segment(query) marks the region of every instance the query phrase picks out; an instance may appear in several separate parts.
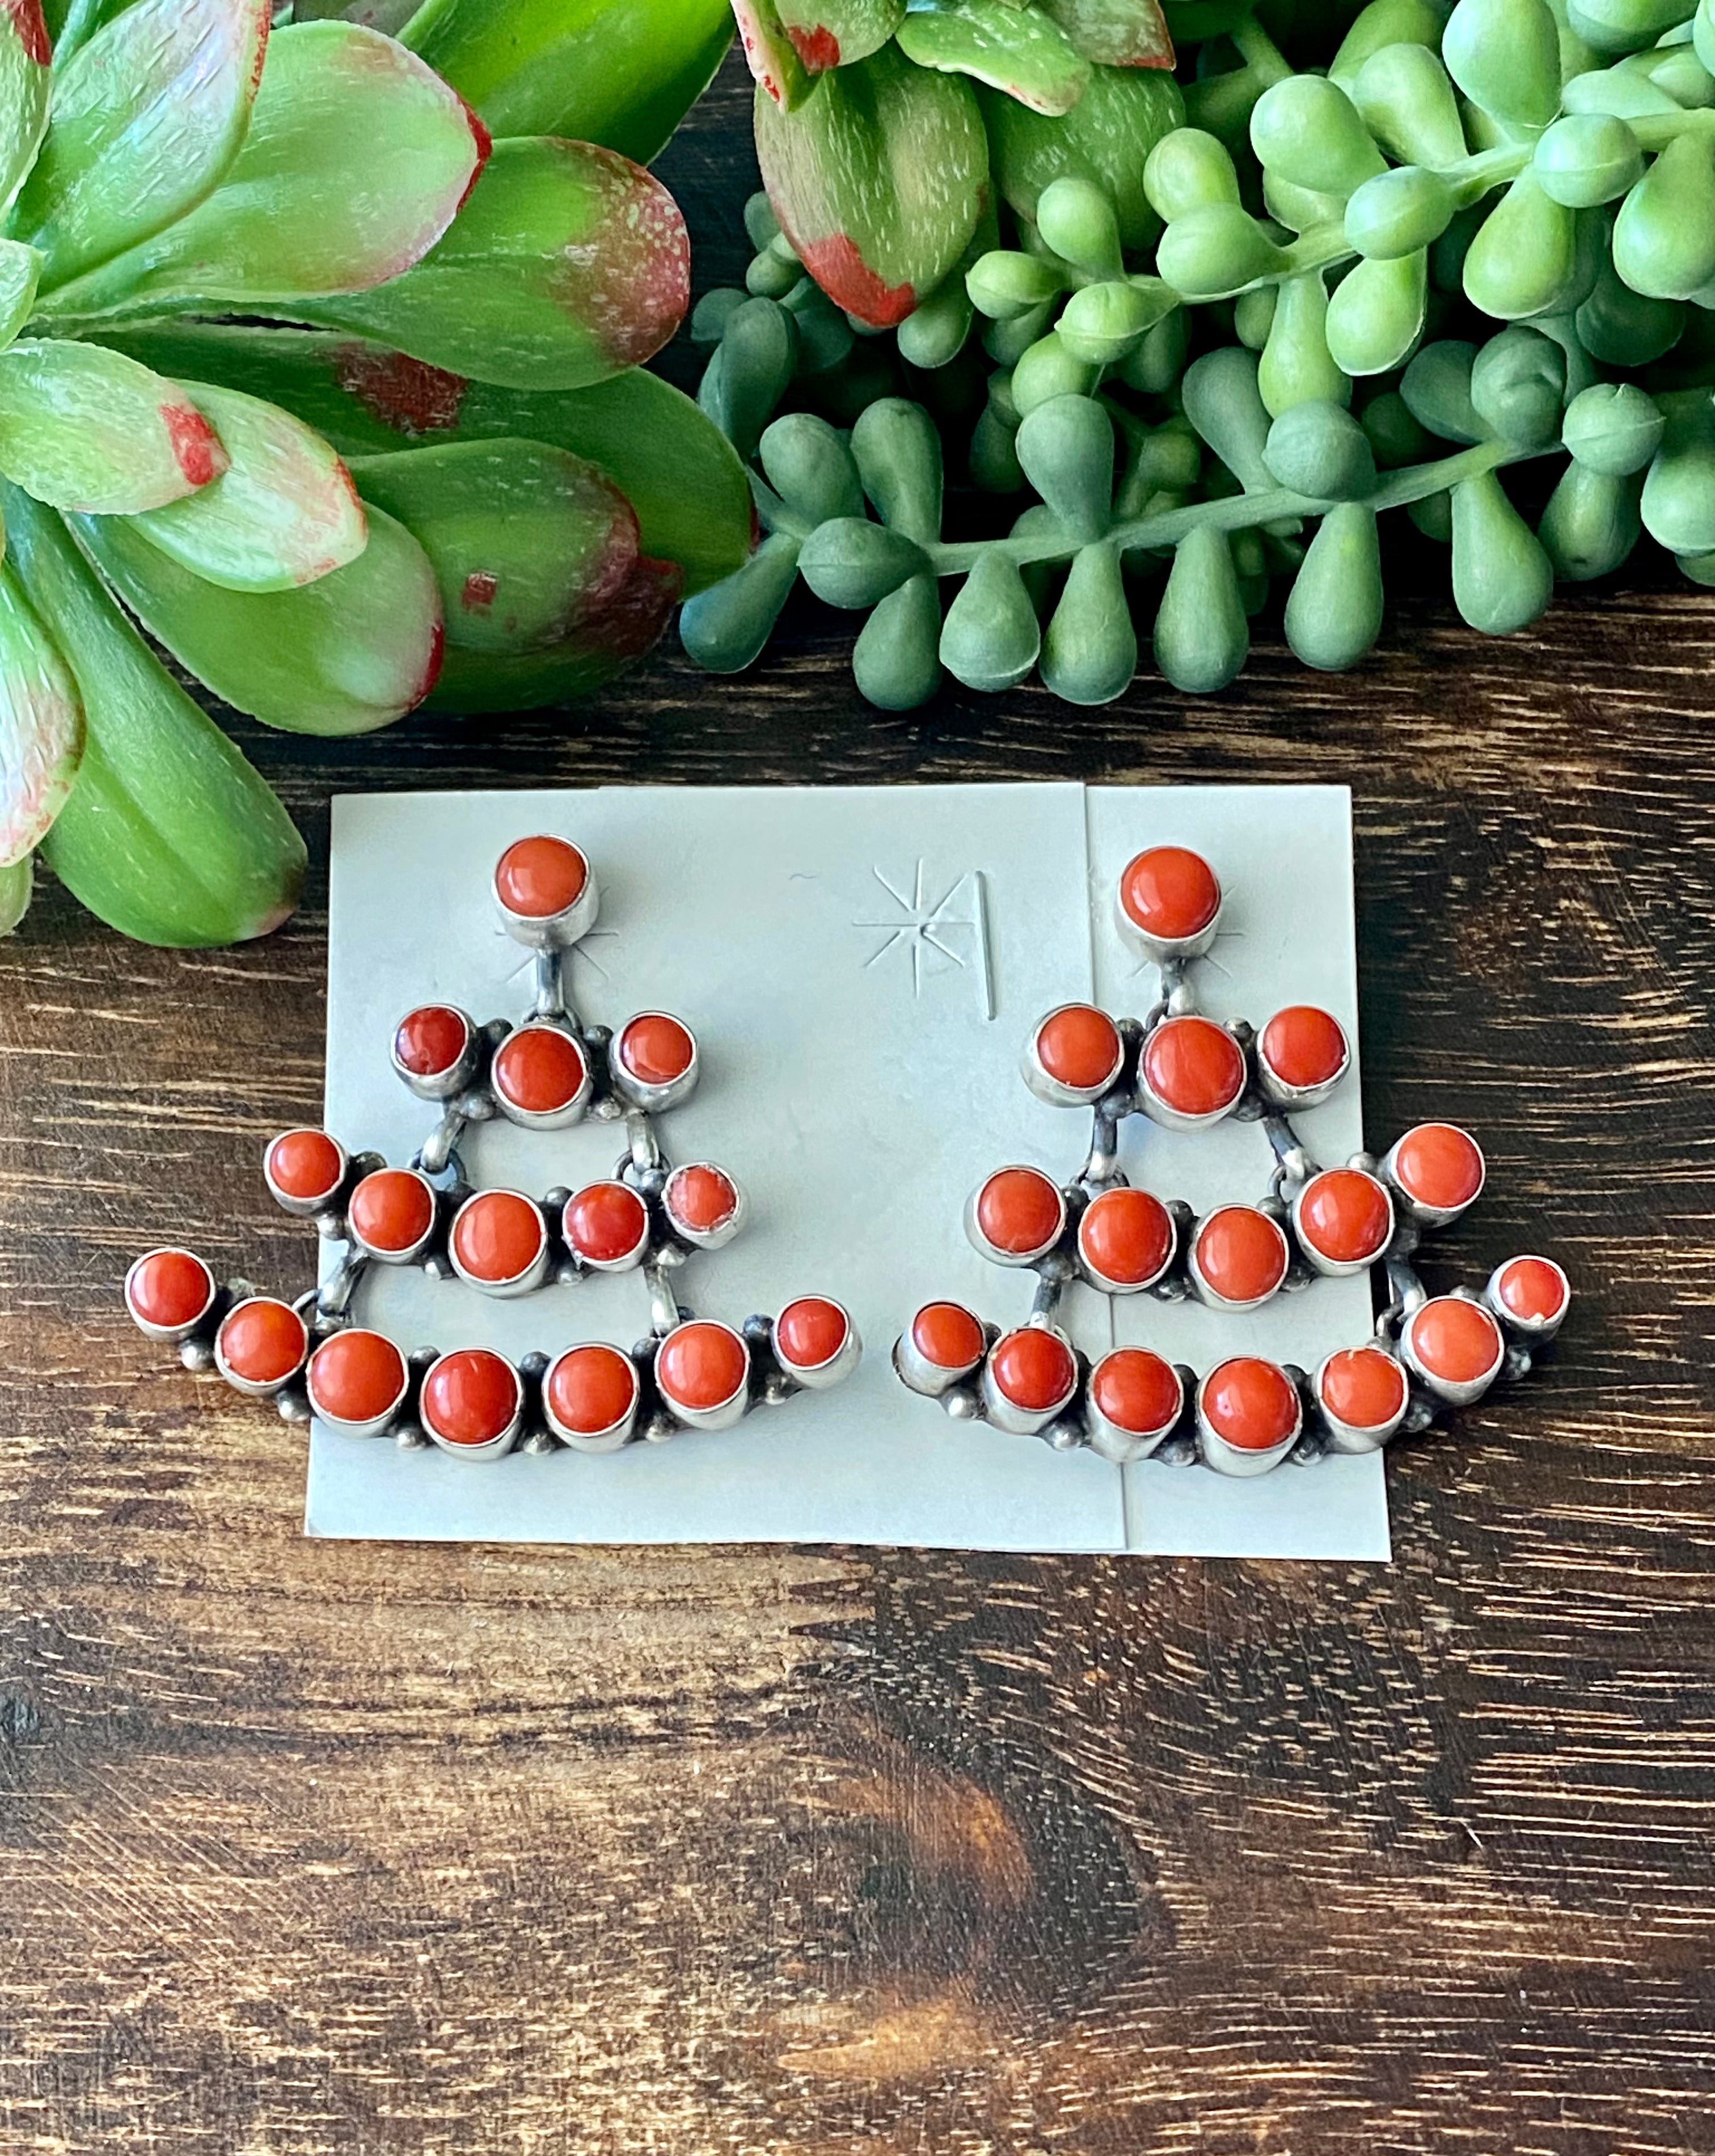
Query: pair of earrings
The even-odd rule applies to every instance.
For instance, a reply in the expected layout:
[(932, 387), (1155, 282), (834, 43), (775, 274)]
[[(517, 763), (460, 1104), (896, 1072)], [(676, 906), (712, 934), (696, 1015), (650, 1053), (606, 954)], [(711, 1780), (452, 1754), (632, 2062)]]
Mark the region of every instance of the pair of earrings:
[[(1301, 1004), (1278, 1012), (1259, 1033), (1199, 1014), (1190, 969), (1219, 934), (1223, 894), (1209, 865), (1183, 847), (1156, 846), (1128, 864), (1117, 894), (1121, 935), (1160, 970), (1159, 993), (1145, 1018), (1117, 1019), (1086, 1004), (1060, 1005), (1031, 1029), (1024, 1076), (1040, 1099), (1092, 1112), (1092, 1140), (1081, 1170), (1064, 1188), (1034, 1166), (1005, 1166), (987, 1178), (967, 1208), (967, 1233), (985, 1257), (1038, 1278), (1030, 1317), (1009, 1331), (945, 1300), (918, 1310), (895, 1346), (895, 1372), (951, 1414), (1127, 1462), (1148, 1455), (1246, 1475), (1327, 1450), (1369, 1451), (1529, 1368), (1532, 1348), (1556, 1332), (1571, 1299), (1564, 1273), (1543, 1257), (1508, 1260), (1481, 1292), (1430, 1296), (1411, 1262), (1423, 1230), (1457, 1218), (1480, 1194), (1486, 1170), (1476, 1141), (1450, 1124), (1419, 1125), (1387, 1152), (1324, 1170), (1310, 1159), (1288, 1118), (1329, 1096), (1350, 1070), (1350, 1045), (1332, 1014)], [(475, 1459), (567, 1447), (590, 1453), (735, 1424), (752, 1409), (839, 1383), (858, 1365), (862, 1347), (850, 1313), (830, 1296), (804, 1294), (737, 1326), (695, 1315), (677, 1300), (679, 1268), (740, 1231), (746, 1206), (737, 1179), (712, 1160), (670, 1161), (657, 1127), (698, 1085), (698, 1044), (681, 1019), (648, 1009), (614, 1029), (585, 1022), (570, 993), (566, 957), (596, 923), (600, 898), (592, 863), (567, 839), (537, 835), (509, 846), (495, 870), (494, 895), (506, 932), (535, 954), (533, 1007), (518, 1024), (429, 1003), (407, 1013), (392, 1039), (394, 1072), (439, 1118), (409, 1163), (398, 1167), (308, 1127), (280, 1133), (265, 1148), (264, 1175), (277, 1202), (341, 1250), (323, 1284), (290, 1303), (217, 1276), (195, 1252), (164, 1247), (138, 1258), (125, 1281), (126, 1305), (141, 1330), (288, 1417)], [(1074, 1280), (1106, 1296), (1191, 1296), (1238, 1317), (1296, 1287), (1382, 1267), (1389, 1295), (1373, 1336), (1304, 1371), (1252, 1355), (1231, 1356), (1203, 1376), (1132, 1346), (1088, 1359), (1059, 1321)], [(506, 1299), (604, 1272), (638, 1274), (648, 1294), (650, 1330), (629, 1353), (598, 1341), (512, 1360), (485, 1346), (410, 1353), (352, 1318), (359, 1286), (374, 1266), (413, 1266)], [(1276, 1160), (1266, 1195), (1204, 1214), (1130, 1183), (1119, 1166), (1121, 1122), (1137, 1111), (1169, 1128), (1196, 1131), (1233, 1117), (1260, 1124)], [(498, 1117), (542, 1132), (590, 1119), (624, 1125), (624, 1150), (608, 1178), (539, 1194), (471, 1186), (460, 1149), (472, 1126)]]

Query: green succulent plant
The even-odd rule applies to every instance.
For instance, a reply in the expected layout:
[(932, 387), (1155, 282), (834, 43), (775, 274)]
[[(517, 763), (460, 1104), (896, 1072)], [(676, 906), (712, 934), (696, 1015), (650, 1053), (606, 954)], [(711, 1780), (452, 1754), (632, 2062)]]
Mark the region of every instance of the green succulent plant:
[(675, 330), (688, 300), (688, 245), (676, 206), (644, 167), (718, 62), (731, 27), (716, 0), (455, 0), (275, 8), (260, 0), (6, 0), (0, 23), (0, 929), (22, 914), (37, 852), (90, 910), (130, 936), (170, 945), (219, 943), (265, 932), (292, 910), (303, 871), (303, 843), (268, 787), (157, 656), (150, 639), (233, 707), (277, 727), (341, 735), (386, 725), (431, 695), (455, 708), (516, 708), (588, 690), (655, 639), (677, 599), (729, 573), (746, 556), (752, 514), (742, 465), (716, 429), (668, 384), (636, 370)]
[[(680, 636), (706, 666), (734, 671), (757, 657), (798, 575), (824, 601), (868, 613), (853, 655), (860, 689), (891, 709), (923, 702), (947, 675), (980, 691), (1040, 676), (1068, 701), (1100, 703), (1124, 691), (1147, 637), (1158, 673), (1182, 690), (1219, 691), (1244, 665), (1252, 620), (1281, 581), (1287, 643), (1311, 666), (1348, 668), (1372, 648), (1384, 621), (1380, 522), (1396, 511), (1450, 550), (1453, 601), (1471, 626), (1507, 635), (1539, 617), (1556, 583), (1610, 573), (1647, 535), (1697, 584), (1715, 584), (1715, 0), (1370, 0), (1353, 20), (1340, 5), (1265, 0), (1264, 8), (1169, 5), (1184, 80), (1095, 65), (1076, 101), (1056, 116), (997, 92), (993, 67), (978, 93), (988, 167), (1004, 207), (940, 232), (898, 213), (909, 188), (934, 196), (925, 125), (904, 91), (916, 11), (865, 59), (756, 105), (767, 192), (747, 213), (757, 252), (743, 291), (706, 295), (692, 331), (713, 349), (701, 398), (747, 459), (765, 541), (747, 564), (685, 607)], [(942, 465), (999, 501), (1023, 495), (1009, 529), (963, 506), (967, 537), (941, 532)], [(1561, 459), (1533, 529), (1502, 475), (1541, 459)], [(908, 462), (920, 496), (933, 479), (937, 514), (904, 533), (893, 511)], [(821, 234), (858, 235), (868, 287)], [(891, 248), (902, 229), (917, 235), (919, 283)], [(850, 108), (886, 155), (861, 165)], [(973, 168), (960, 164), (940, 204), (966, 200)], [(938, 415), (940, 431), (906, 424), (913, 396)], [(1296, 71), (1259, 17), (1290, 28)], [(821, 116), (816, 106), (860, 69), (870, 71)]]

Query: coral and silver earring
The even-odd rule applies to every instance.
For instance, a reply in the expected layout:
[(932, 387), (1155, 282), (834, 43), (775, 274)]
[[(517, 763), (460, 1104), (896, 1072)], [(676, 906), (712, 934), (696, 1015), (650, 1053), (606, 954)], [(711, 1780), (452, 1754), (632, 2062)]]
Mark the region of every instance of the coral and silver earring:
[[(862, 1347), (849, 1312), (832, 1297), (802, 1295), (737, 1327), (691, 1313), (675, 1292), (679, 1269), (738, 1233), (747, 1209), (740, 1184), (727, 1169), (705, 1159), (673, 1163), (660, 1145), (659, 1121), (691, 1097), (700, 1077), (697, 1040), (681, 1019), (650, 1009), (614, 1031), (584, 1021), (570, 997), (566, 957), (597, 922), (600, 899), (593, 864), (566, 839), (537, 834), (509, 846), (494, 871), (494, 897), (506, 932), (535, 954), (534, 1004), (521, 1020), (479, 1024), (450, 1004), (428, 1003), (405, 1014), (391, 1036), (391, 1064), (409, 1091), (439, 1111), (434, 1127), (409, 1163), (395, 1166), (310, 1127), (281, 1132), (264, 1151), (264, 1179), (282, 1209), (311, 1222), (342, 1254), (322, 1286), (290, 1303), (218, 1281), (205, 1260), (187, 1250), (157, 1249), (132, 1265), (124, 1290), (131, 1316), (149, 1337), (176, 1344), (188, 1368), (214, 1370), (240, 1392), (275, 1400), (289, 1419), (317, 1416), (331, 1429), (486, 1460), (513, 1450), (612, 1452), (632, 1440), (729, 1428), (755, 1408), (836, 1384), (857, 1366)], [(629, 1353), (596, 1341), (512, 1361), (488, 1347), (424, 1348), (408, 1354), (352, 1317), (363, 1279), (373, 1266), (413, 1266), (501, 1299), (525, 1296), (606, 1273), (637, 1273), (647, 1293), (650, 1332)], [(608, 1178), (536, 1195), (470, 1183), (460, 1148), (473, 1128), (497, 1117), (547, 1132), (588, 1119), (623, 1125), (626, 1147)]]
[[(1091, 1112), (1093, 1137), (1082, 1167), (1065, 1186), (1034, 1165), (1006, 1165), (985, 1178), (965, 1211), (968, 1238), (992, 1262), (1035, 1274), (1035, 1302), (1024, 1322), (1008, 1330), (947, 1300), (917, 1310), (893, 1350), (897, 1376), (950, 1414), (1126, 1463), (1148, 1456), (1250, 1476), (1291, 1459), (1374, 1450), (1530, 1368), (1533, 1351), (1557, 1332), (1572, 1299), (1565, 1272), (1547, 1257), (1517, 1256), (1498, 1267), (1481, 1290), (1430, 1295), (1413, 1262), (1423, 1234), (1461, 1217), (1483, 1190), (1486, 1167), (1476, 1140), (1451, 1123), (1420, 1124), (1386, 1151), (1325, 1169), (1311, 1158), (1290, 1117), (1327, 1099), (1348, 1075), (1351, 1047), (1337, 1019), (1309, 1004), (1283, 1008), (1261, 1029), (1219, 1023), (1198, 1011), (1192, 968), (1219, 936), (1224, 894), (1210, 865), (1189, 849), (1162, 844), (1137, 855), (1119, 878), (1116, 921), (1123, 942), (1160, 969), (1159, 993), (1144, 1019), (1118, 1018), (1082, 1003), (1058, 1006), (1032, 1028), (1022, 1059), (1025, 1084), (1045, 1102)], [(1386, 1288), (1373, 1337), (1324, 1357), (1312, 1372), (1252, 1354), (1234, 1354), (1201, 1375), (1141, 1345), (1086, 1358), (1060, 1322), (1066, 1291), (1076, 1280), (1107, 1296), (1192, 1297), (1238, 1320), (1283, 1293), (1374, 1270)], [(1274, 1168), (1264, 1194), (1204, 1211), (1132, 1183), (1119, 1165), (1121, 1125), (1132, 1115), (1192, 1132), (1232, 1118), (1258, 1124), (1273, 1151)]]

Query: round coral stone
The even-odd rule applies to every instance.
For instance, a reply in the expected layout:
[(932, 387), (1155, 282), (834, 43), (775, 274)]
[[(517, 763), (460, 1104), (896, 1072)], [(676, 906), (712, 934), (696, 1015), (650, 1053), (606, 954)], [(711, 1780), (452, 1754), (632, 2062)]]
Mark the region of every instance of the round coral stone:
[(1172, 1366), (1152, 1351), (1129, 1347), (1112, 1352), (1098, 1362), (1090, 1378), (1090, 1398), (1094, 1405), (1108, 1421), (1132, 1435), (1150, 1435), (1170, 1427), (1181, 1412), (1183, 1399), (1179, 1379)]
[(1207, 1286), (1225, 1301), (1240, 1304), (1258, 1301), (1278, 1290), (1288, 1269), (1290, 1254), (1285, 1234), (1272, 1216), (1250, 1206), (1233, 1205), (1219, 1209), (1198, 1227), (1195, 1248), (1198, 1269)]
[(630, 1413), (639, 1394), (637, 1371), (629, 1358), (612, 1346), (598, 1343), (577, 1346), (562, 1353), (550, 1368), (544, 1383), (544, 1397), (557, 1424), (580, 1435), (597, 1435), (613, 1429)]
[(404, 1394), (407, 1368), (400, 1351), (388, 1338), (370, 1329), (352, 1328), (331, 1335), (317, 1347), (310, 1360), (306, 1380), (315, 1411), (326, 1419), (352, 1424), (374, 1423), (390, 1413)]
[(631, 1256), (647, 1238), (648, 1216), (644, 1203), (637, 1193), (622, 1182), (609, 1180), (587, 1186), (567, 1202), (562, 1228), (567, 1241), (578, 1255), (598, 1264), (617, 1264)]
[(1278, 1364), (1259, 1358), (1239, 1357), (1220, 1364), (1204, 1381), (1200, 1397), (1202, 1413), (1209, 1427), (1229, 1444), (1244, 1450), (1266, 1450), (1291, 1439), (1299, 1425), (1301, 1409), (1296, 1389)]
[(1569, 1289), (1560, 1267), (1537, 1256), (1513, 1258), (1502, 1269), (1496, 1288), (1499, 1301), (1512, 1316), (1528, 1323), (1546, 1324), (1563, 1316), (1569, 1298)]
[(424, 1079), (439, 1077), (454, 1068), (465, 1054), (470, 1038), (470, 1025), (464, 1013), (445, 1004), (425, 1004), (409, 1011), (396, 1029), (393, 1052), (398, 1066), (413, 1076)]
[(1071, 1348), (1061, 1337), (1041, 1327), (1024, 1326), (1002, 1337), (991, 1353), (988, 1367), (994, 1384), (1006, 1400), (1026, 1413), (1046, 1412), (1057, 1407), (1070, 1396), (1076, 1384), (1076, 1364)]
[(1355, 1264), (1377, 1259), (1392, 1238), (1392, 1205), (1384, 1188), (1372, 1177), (1358, 1170), (1345, 1168), (1326, 1171), (1314, 1177), (1306, 1187), (1296, 1210), (1299, 1232), (1317, 1252), (1334, 1264)]
[(727, 1404), (746, 1386), (748, 1373), (748, 1353), (743, 1340), (728, 1327), (709, 1321), (693, 1321), (682, 1324), (665, 1338), (656, 1355), (656, 1378), (661, 1392), (675, 1405), (694, 1410), (714, 1410)]
[(1209, 1019), (1189, 1016), (1165, 1019), (1151, 1033), (1143, 1051), (1142, 1069), (1148, 1086), (1159, 1101), (1174, 1112), (1191, 1118), (1216, 1116), (1235, 1106), (1244, 1091), (1245, 1071), (1244, 1053), (1231, 1034)]
[(501, 906), (515, 915), (534, 920), (550, 919), (565, 911), (582, 896), (588, 880), (588, 861), (579, 849), (567, 841), (551, 835), (537, 835), (517, 840), (503, 853), (495, 871), (495, 889)]
[(146, 1255), (133, 1265), (127, 1276), (125, 1291), (128, 1304), (136, 1319), (162, 1331), (172, 1331), (192, 1326), (208, 1311), (215, 1292), (215, 1282), (209, 1267), (194, 1254), (178, 1248), (164, 1248)]
[(305, 1204), (329, 1198), (338, 1187), (346, 1165), (341, 1147), (323, 1131), (305, 1127), (281, 1133), (270, 1142), (265, 1156), (265, 1173), (273, 1187), (284, 1196)]
[(554, 1114), (572, 1106), (586, 1083), (587, 1068), (583, 1052), (576, 1040), (559, 1027), (547, 1024), (529, 1024), (517, 1029), (501, 1045), (493, 1060), (495, 1086), (509, 1104), (529, 1115)]
[(1071, 1090), (1086, 1091), (1106, 1087), (1117, 1074), (1122, 1060), (1122, 1045), (1117, 1028), (1107, 1014), (1092, 1006), (1073, 1004), (1050, 1014), (1039, 1026), (1035, 1037), (1035, 1051), (1040, 1064), (1050, 1078)]
[(1439, 1210), (1452, 1210), (1472, 1202), (1482, 1187), (1485, 1172), (1483, 1157), (1473, 1137), (1456, 1126), (1426, 1122), (1405, 1133), (1394, 1152), (1394, 1173), (1401, 1189), (1419, 1204)]
[(1119, 898), (1125, 914), (1141, 932), (1162, 942), (1184, 941), (1200, 934), (1214, 920), (1221, 902), (1220, 886), (1208, 862), (1189, 849), (1164, 844), (1136, 855), (1122, 874)]
[(1396, 1420), (1406, 1404), (1409, 1389), (1404, 1372), (1391, 1355), (1374, 1346), (1341, 1351), (1326, 1359), (1316, 1380), (1322, 1404), (1332, 1418), (1353, 1430), (1367, 1431), (1387, 1428)]
[(1173, 1220), (1160, 1200), (1149, 1192), (1133, 1188), (1117, 1188), (1099, 1194), (1085, 1211), (1079, 1226), (1080, 1250), (1091, 1270), (1102, 1279), (1131, 1288), (1146, 1286), (1158, 1277), (1171, 1257), (1174, 1239)]
[(624, 1028), (619, 1037), (619, 1055), (622, 1068), (639, 1084), (651, 1086), (666, 1086), (681, 1077), (691, 1067), (695, 1054), (695, 1043), (690, 1030), (679, 1020), (665, 1014), (650, 1013), (634, 1017)]
[(825, 1298), (804, 1296), (785, 1306), (776, 1320), (773, 1337), (775, 1348), (782, 1360), (796, 1368), (814, 1370), (833, 1360), (845, 1344), (850, 1328), (845, 1313), (838, 1305)]
[(674, 1171), (665, 1188), (665, 1204), (672, 1219), (694, 1234), (714, 1234), (731, 1221), (739, 1204), (737, 1188), (723, 1171), (708, 1163), (694, 1163)]
[(939, 1369), (963, 1369), (973, 1366), (983, 1354), (986, 1337), (980, 1322), (969, 1310), (950, 1301), (937, 1301), (922, 1306), (911, 1322), (911, 1337), (914, 1347), (925, 1361)]
[(522, 1386), (514, 1366), (501, 1354), (488, 1348), (468, 1348), (445, 1353), (432, 1366), (424, 1383), (420, 1411), (425, 1425), (437, 1436), (449, 1444), (476, 1446), (496, 1441), (510, 1429), (519, 1410)]
[(1341, 1074), (1349, 1058), (1349, 1047), (1343, 1028), (1332, 1014), (1317, 1006), (1291, 1006), (1277, 1013), (1265, 1026), (1259, 1047), (1265, 1064), (1284, 1086), (1298, 1090), (1308, 1090), (1330, 1083)]
[(372, 1250), (385, 1253), (402, 1253), (412, 1250), (428, 1233), (434, 1219), (434, 1197), (429, 1184), (414, 1171), (387, 1168), (361, 1178), (352, 1194), (348, 1211), (349, 1224), (358, 1239)]
[(256, 1297), (236, 1305), (222, 1322), (217, 1341), (218, 1358), (231, 1374), (255, 1384), (282, 1383), (300, 1368), (308, 1350), (307, 1328), (302, 1317), (287, 1304), (273, 1298)]
[(1425, 1372), (1449, 1383), (1471, 1384), (1488, 1376), (1502, 1358), (1504, 1346), (1497, 1321), (1477, 1303), (1456, 1296), (1435, 1298), (1420, 1306), (1409, 1321), (1409, 1338), (1415, 1359)]
[(496, 1189), (478, 1193), (460, 1207), (451, 1231), (452, 1250), (460, 1268), (474, 1280), (496, 1286), (508, 1284), (530, 1271), (546, 1244), (546, 1229), (540, 1211), (531, 1200), (514, 1192)]
[(1055, 1242), (1065, 1222), (1065, 1201), (1052, 1179), (1039, 1170), (1020, 1167), (1001, 1169), (988, 1178), (980, 1189), (976, 1204), (976, 1221), (983, 1237), (994, 1249), (1011, 1256), (1031, 1256)]

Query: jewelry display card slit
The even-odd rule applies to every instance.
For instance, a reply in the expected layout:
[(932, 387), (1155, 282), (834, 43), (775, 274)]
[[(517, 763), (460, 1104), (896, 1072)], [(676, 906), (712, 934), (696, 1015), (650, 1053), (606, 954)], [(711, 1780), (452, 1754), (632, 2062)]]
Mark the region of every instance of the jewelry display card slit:
[[(617, 1027), (637, 1011), (671, 1010), (696, 1033), (702, 1080), (665, 1127), (672, 1158), (716, 1159), (744, 1184), (751, 1206), (741, 1235), (675, 1276), (680, 1301), (731, 1325), (807, 1293), (836, 1297), (863, 1334), (865, 1358), (850, 1380), (737, 1424), (593, 1458), (567, 1450), (476, 1463), (313, 1428), (306, 1528), (316, 1536), (581, 1543), (787, 1541), (1385, 1560), (1389, 1548), (1382, 1455), (1334, 1456), (1244, 1481), (1147, 1460), (1129, 1467), (929, 1412), (892, 1374), (891, 1343), (922, 1302), (951, 1295), (1009, 1323), (1027, 1314), (1031, 1276), (991, 1265), (967, 1243), (960, 1223), (968, 1194), (999, 1164), (1030, 1162), (1065, 1181), (1088, 1141), (1087, 1117), (1035, 1099), (1019, 1075), (1022, 1043), (1045, 1012), (1078, 998), (1141, 1016), (1157, 983), (1112, 928), (1113, 891), (1123, 864), (1144, 846), (1180, 842), (1208, 856), (1227, 891), (1220, 938), (1199, 975), (1202, 1006), (1212, 1018), (1262, 1019), (1286, 1003), (1320, 1003), (1345, 1025), (1355, 1054), (1348, 1081), (1297, 1126), (1309, 1150), (1332, 1164), (1362, 1147), (1348, 793), (1338, 788), (1099, 788), (1051, 784), (852, 788), (664, 788), (345, 797), (333, 803), (326, 1122), (351, 1144), (408, 1161), (435, 1119), (389, 1068), (392, 1028), (412, 1005), (442, 998), (484, 1019), (528, 1009), (532, 962), (499, 927), (489, 892), (493, 863), (510, 841), (540, 829), (576, 840), (602, 884), (601, 921), (568, 962), (585, 1019)], [(412, 1270), (374, 1268), (361, 1288), (360, 1317), (404, 1347), (488, 1344), (513, 1356), (601, 1339), (627, 1348), (649, 1328), (637, 1276), (598, 1276), (506, 1302)], [(1062, 1320), (1087, 1353), (1135, 1341), (1196, 1367), (1249, 1351), (1306, 1366), (1370, 1330), (1370, 1285), (1331, 1278), (1247, 1315), (1072, 1289)], [(1260, 1198), (1273, 1163), (1260, 1127), (1232, 1122), (1189, 1136), (1128, 1117), (1121, 1155), (1130, 1179), (1203, 1204)], [(611, 1175), (625, 1144), (622, 1125), (589, 1122), (551, 1132), (493, 1122), (470, 1131), (462, 1147), (472, 1183), (534, 1192)]]

